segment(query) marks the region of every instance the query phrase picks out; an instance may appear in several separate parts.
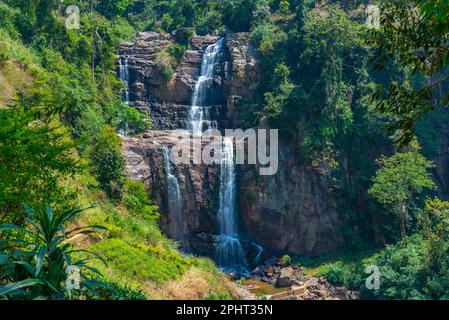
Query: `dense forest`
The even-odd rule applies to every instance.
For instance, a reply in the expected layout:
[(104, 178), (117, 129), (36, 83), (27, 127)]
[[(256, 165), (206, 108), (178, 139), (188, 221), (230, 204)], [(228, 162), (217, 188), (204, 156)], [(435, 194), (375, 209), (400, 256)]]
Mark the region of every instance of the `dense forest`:
[[(134, 137), (140, 137), (151, 128), (151, 117), (123, 101), (124, 84), (118, 78), (117, 50), (121, 43), (133, 43), (139, 30), (171, 35), (180, 30), (200, 36), (246, 32), (259, 60), (261, 73), (255, 97), (237, 100), (241, 127), (279, 128), (280, 142), (294, 146), (296, 165), (322, 172), (330, 191), (339, 199), (337, 211), (342, 222), (343, 245), (338, 250), (315, 257), (284, 255), (281, 261), (302, 268), (310, 275), (326, 278), (329, 283), (356, 291), (361, 299), (449, 299), (449, 174), (446, 161), (449, 112), (445, 108), (449, 95), (447, 84), (449, 5), (445, 1), (249, 0), (65, 0), (0, 0), (0, 300), (35, 299), (241, 299), (242, 280), (234, 281), (210, 259), (181, 251), (179, 244), (165, 235), (159, 227), (160, 209), (143, 183), (130, 178), (122, 148), (123, 131)], [(172, 80), (189, 43), (182, 39), (157, 55), (156, 61), (166, 81)], [(380, 267), (382, 284), (375, 290), (367, 289), (365, 268), (370, 265)], [(372, 28), (365, 24), (367, 5), (380, 6), (380, 27)], [(76, 5), (80, 12), (80, 28), (68, 28), (66, 7)], [(67, 288), (70, 265), (81, 269), (80, 289)]]

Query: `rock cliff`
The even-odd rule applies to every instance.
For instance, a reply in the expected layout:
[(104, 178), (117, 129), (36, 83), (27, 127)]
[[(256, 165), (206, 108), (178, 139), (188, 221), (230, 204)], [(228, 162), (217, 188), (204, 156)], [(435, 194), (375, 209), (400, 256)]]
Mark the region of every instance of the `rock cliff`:
[[(280, 161), (279, 172), (274, 176), (258, 177), (255, 166), (245, 164), (238, 169), (240, 220), (244, 236), (247, 240), (244, 245), (252, 262), (260, 252), (260, 248), (253, 241), (266, 248), (266, 252), (285, 253), (300, 255), (318, 255), (335, 249), (343, 242), (337, 211), (337, 200), (329, 190), (326, 176), (316, 170), (298, 165), (291, 147), (288, 143), (280, 145)], [(180, 60), (172, 78), (167, 81), (162, 75), (156, 61), (159, 53), (176, 41), (176, 35), (165, 35), (149, 32), (139, 34), (135, 42), (121, 45), (119, 53), (122, 60), (125, 56), (129, 60), (130, 88), (130, 100), (132, 105), (151, 116), (152, 129), (141, 136), (126, 138), (123, 145), (128, 170), (134, 180), (143, 181), (153, 197), (161, 207), (161, 228), (170, 235), (171, 218), (168, 212), (165, 161), (159, 145), (172, 146), (176, 141), (169, 130), (186, 128), (192, 93), (200, 71), (202, 56), (206, 47), (217, 41), (216, 37), (204, 37), (194, 36), (189, 39), (189, 46)], [(221, 128), (237, 128), (241, 123), (242, 106), (235, 102), (242, 98), (257, 103), (256, 94), (261, 72), (256, 50), (252, 47), (247, 33), (228, 33), (224, 40), (224, 50), (220, 54), (219, 65), (214, 73), (211, 118)], [(195, 252), (213, 257), (217, 241), (217, 223), (216, 218), (219, 189), (219, 166), (195, 165), (177, 165), (175, 171), (181, 189), (185, 224), (186, 247)]]

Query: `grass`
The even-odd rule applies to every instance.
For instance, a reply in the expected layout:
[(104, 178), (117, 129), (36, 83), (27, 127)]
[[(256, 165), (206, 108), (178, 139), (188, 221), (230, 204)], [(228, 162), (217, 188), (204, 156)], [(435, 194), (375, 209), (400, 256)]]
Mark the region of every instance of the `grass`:
[[(73, 243), (76, 247), (90, 250), (103, 256), (107, 263), (107, 266), (97, 260), (92, 260), (91, 264), (99, 269), (107, 280), (121, 286), (143, 291), (148, 298), (179, 299), (233, 298), (232, 285), (225, 275), (219, 271), (211, 260), (193, 257), (183, 258), (179, 252), (177, 243), (165, 237), (160, 230), (155, 219), (143, 218), (143, 214), (132, 213), (122, 204), (115, 204), (109, 201), (104, 192), (99, 189), (97, 180), (85, 171), (72, 178), (61, 179), (60, 183), (69, 192), (77, 195), (73, 205), (85, 208), (95, 205), (93, 209), (86, 210), (68, 229), (89, 225), (101, 225), (107, 227), (108, 231), (86, 237), (73, 239)], [(0, 108), (12, 103), (17, 89), (33, 88), (32, 83), (35, 79), (39, 79), (46, 71), (39, 67), (38, 55), (27, 48), (18, 40), (11, 38), (5, 30), (0, 27)], [(59, 64), (56, 74), (65, 76), (72, 71)], [(82, 163), (86, 161), (75, 156)], [(0, 14), (2, 8), (0, 3)]]
[(124, 241), (119, 239), (108, 239), (108, 240), (97, 243), (87, 248), (91, 251), (103, 257), (108, 263), (107, 267), (99, 261), (95, 262), (96, 267), (110, 280), (124, 285), (128, 285), (134, 288), (140, 289), (141, 283), (148, 282), (153, 282), (157, 284), (164, 284), (171, 280), (180, 278), (190, 265), (190, 261), (180, 258), (176, 259), (168, 255), (161, 255), (151, 252), (147, 252), (132, 246)]
[(319, 276), (327, 274), (331, 269), (333, 265), (352, 266), (359, 263), (364, 263), (371, 259), (373, 255), (378, 251), (376, 250), (361, 250), (356, 252), (352, 251), (342, 251), (331, 254), (327, 254), (316, 258), (304, 257), (297, 257), (293, 258), (292, 263), (296, 265), (303, 266), (305, 271), (307, 275), (311, 277), (315, 276)]
[(91, 264), (102, 272), (106, 281), (116, 283), (121, 286), (141, 291), (150, 299), (230, 299), (236, 297), (233, 284), (215, 265), (211, 260), (192, 256), (184, 257), (180, 254), (177, 244), (163, 235), (154, 219), (145, 219), (130, 212), (122, 205), (113, 205), (98, 187), (96, 181), (89, 174), (75, 177), (75, 181), (66, 181), (68, 187), (76, 186), (79, 195), (77, 202), (81, 207), (97, 206), (84, 212), (76, 222), (73, 227), (84, 225), (105, 225), (109, 230), (99, 235), (77, 240), (76, 245), (94, 252), (102, 256), (107, 261), (107, 266), (98, 260), (92, 260)]

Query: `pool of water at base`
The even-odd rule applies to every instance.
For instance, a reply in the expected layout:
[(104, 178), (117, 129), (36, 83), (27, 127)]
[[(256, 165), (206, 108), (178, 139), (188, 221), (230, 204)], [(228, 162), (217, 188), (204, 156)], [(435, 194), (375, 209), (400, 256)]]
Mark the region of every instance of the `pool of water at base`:
[(251, 278), (244, 280), (243, 285), (248, 286), (248, 290), (253, 294), (258, 297), (266, 295), (271, 295), (283, 292), (287, 289), (283, 288), (277, 288), (274, 286), (270, 284), (260, 280), (252, 278)]

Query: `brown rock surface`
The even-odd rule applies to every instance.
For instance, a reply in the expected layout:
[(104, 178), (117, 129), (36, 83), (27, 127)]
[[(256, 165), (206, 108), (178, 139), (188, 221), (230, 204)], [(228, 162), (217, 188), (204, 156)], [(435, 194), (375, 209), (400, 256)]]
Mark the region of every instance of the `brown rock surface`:
[[(337, 211), (337, 200), (330, 190), (328, 176), (320, 170), (305, 167), (297, 164), (292, 146), (281, 143), (279, 172), (274, 176), (256, 176), (257, 168), (247, 165), (238, 167), (240, 217), (249, 238), (275, 252), (303, 255), (316, 255), (336, 249), (343, 241)], [(161, 208), (161, 227), (168, 233), (170, 223), (167, 208), (164, 165), (161, 151), (153, 141), (170, 146), (174, 143), (166, 130), (186, 128), (192, 93), (200, 71), (202, 56), (206, 47), (216, 41), (217, 37), (208, 36), (204, 37), (196, 36), (190, 38), (189, 47), (180, 61), (171, 80), (165, 80), (155, 62), (157, 54), (172, 44), (175, 38), (185, 35), (184, 31), (177, 34), (160, 34), (152, 32), (139, 33), (135, 42), (121, 45), (119, 52), (121, 59), (128, 58), (130, 70), (130, 99), (132, 105), (151, 116), (152, 129), (142, 137), (127, 138), (123, 146), (128, 169), (133, 179), (144, 182)], [(236, 103), (239, 99), (254, 100), (261, 72), (256, 50), (250, 45), (248, 33), (228, 33), (224, 40), (224, 49), (220, 57), (213, 83), (214, 94), (210, 98), (212, 124), (221, 128), (234, 128), (240, 126), (243, 105)], [(213, 235), (217, 233), (216, 215), (218, 208), (219, 170), (218, 166), (194, 165), (190, 166), (182, 165), (174, 168), (180, 184), (187, 229), (190, 236), (203, 233)]]

